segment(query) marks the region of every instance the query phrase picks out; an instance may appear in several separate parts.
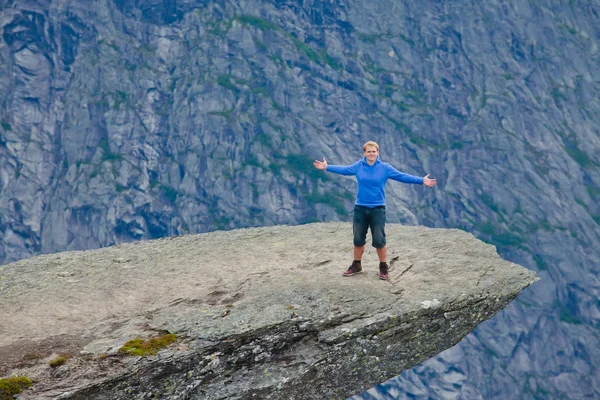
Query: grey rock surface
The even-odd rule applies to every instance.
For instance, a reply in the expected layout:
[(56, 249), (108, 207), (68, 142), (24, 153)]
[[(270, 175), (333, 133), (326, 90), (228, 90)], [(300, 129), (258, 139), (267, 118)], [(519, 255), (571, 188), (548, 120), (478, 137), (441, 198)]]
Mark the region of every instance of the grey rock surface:
[[(36, 381), (34, 388), (25, 392), (22, 399), (251, 399), (343, 399), (380, 383), (456, 344), (478, 324), (494, 315), (529, 285), (538, 280), (534, 272), (499, 258), (495, 248), (462, 231), (395, 225), (388, 226), (391, 272), (389, 281), (378, 280), (376, 252), (367, 251), (363, 274), (348, 278), (341, 276), (351, 253), (350, 223), (320, 223), (304, 225), (245, 229), (168, 238), (119, 245), (98, 250), (68, 252), (34, 257), (11, 264), (1, 270), (0, 314), (6, 323), (0, 324), (0, 349), (2, 374), (26, 375)], [(157, 332), (176, 333), (178, 343), (149, 358), (121, 356), (116, 350), (132, 338), (157, 336)], [(49, 351), (72, 355), (66, 364), (54, 370), (45, 361)], [(33, 361), (23, 354), (41, 353), (40, 359)]]

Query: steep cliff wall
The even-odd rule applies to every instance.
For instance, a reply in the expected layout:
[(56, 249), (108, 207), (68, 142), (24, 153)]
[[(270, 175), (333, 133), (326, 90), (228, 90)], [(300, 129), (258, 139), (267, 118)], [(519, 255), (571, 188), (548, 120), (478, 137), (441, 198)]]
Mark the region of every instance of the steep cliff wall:
[[(545, 279), (519, 302), (467, 338), (468, 342), (429, 365), (403, 376), (403, 388), (415, 387), (413, 395), (477, 394), (486, 398), (599, 396), (600, 373), (593, 360), (600, 360), (598, 282), (600, 165), (598, 83), (599, 6), (592, 2), (515, 1), (474, 4), (467, 2), (327, 1), (99, 1), (1, 0), (0, 9), (0, 259), (9, 262), (40, 253), (101, 247), (120, 242), (237, 227), (348, 219), (353, 200), (354, 182), (312, 170), (311, 159), (325, 156), (332, 163), (345, 164), (357, 160), (362, 142), (375, 138), (382, 146), (382, 158), (410, 174), (434, 173), (439, 187), (432, 191), (391, 183), (388, 187), (388, 217), (391, 222), (461, 228), (497, 245), (502, 256), (538, 271)], [(460, 372), (456, 381), (442, 379), (455, 370)], [(550, 338), (563, 346), (546, 346)], [(489, 381), (468, 378), (491, 375)]]

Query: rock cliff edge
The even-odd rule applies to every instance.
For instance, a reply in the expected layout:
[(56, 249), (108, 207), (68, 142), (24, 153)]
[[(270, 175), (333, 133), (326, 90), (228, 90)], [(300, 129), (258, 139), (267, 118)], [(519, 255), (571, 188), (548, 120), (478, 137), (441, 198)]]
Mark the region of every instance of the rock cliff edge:
[[(321, 223), (298, 226), (280, 226), (224, 231), (123, 244), (97, 250), (38, 256), (0, 267), (0, 376), (25, 375), (34, 380), (34, 386), (23, 393), (23, 399), (247, 399), (342, 399), (361, 392), (453, 346), (478, 325), (502, 309), (525, 288), (537, 280), (535, 273), (499, 258), (495, 248), (462, 231), (388, 224), (390, 280), (386, 282), (377, 279), (377, 255), (368, 242), (363, 265), (365, 273), (349, 278), (341, 277), (352, 256), (351, 227), (349, 223)], [(117, 351), (128, 339), (154, 337), (165, 332), (177, 334), (178, 341), (151, 357), (124, 356)], [(64, 365), (52, 369), (47, 363), (61, 353), (71, 356)]]

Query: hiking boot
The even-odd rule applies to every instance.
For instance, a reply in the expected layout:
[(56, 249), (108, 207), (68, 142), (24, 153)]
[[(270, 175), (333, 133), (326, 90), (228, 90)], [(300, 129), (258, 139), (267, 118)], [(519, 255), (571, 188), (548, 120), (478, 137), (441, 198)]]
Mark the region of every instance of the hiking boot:
[(362, 269), (361, 262), (355, 260), (343, 274), (343, 276), (352, 276), (354, 275), (362, 272)]
[(379, 273), (378, 275), (379, 279), (384, 280), (388, 280), (389, 277), (388, 274), (389, 271), (388, 266), (386, 262), (380, 262), (379, 267)]

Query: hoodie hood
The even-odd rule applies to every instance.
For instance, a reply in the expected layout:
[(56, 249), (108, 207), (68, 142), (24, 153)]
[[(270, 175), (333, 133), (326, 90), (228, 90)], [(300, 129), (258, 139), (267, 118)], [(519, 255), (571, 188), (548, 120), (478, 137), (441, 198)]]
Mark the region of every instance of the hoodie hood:
[[(368, 166), (369, 166), (366, 156), (365, 155), (361, 161)], [(380, 163), (381, 162), (379, 156), (377, 156), (377, 158), (374, 163), (373, 166), (374, 166)]]

